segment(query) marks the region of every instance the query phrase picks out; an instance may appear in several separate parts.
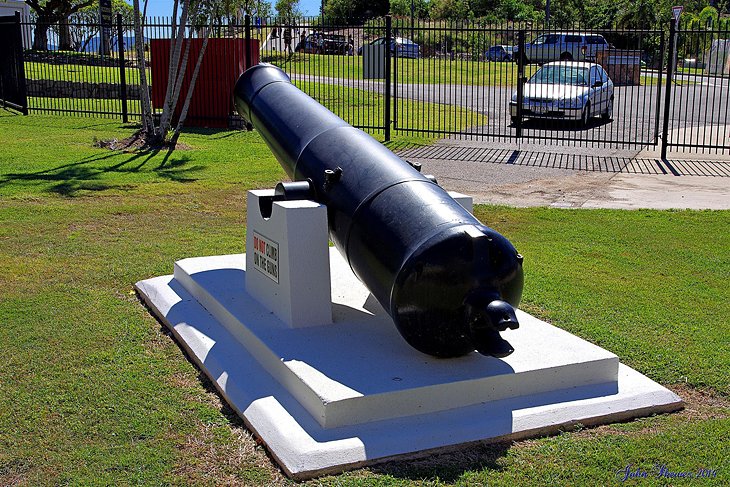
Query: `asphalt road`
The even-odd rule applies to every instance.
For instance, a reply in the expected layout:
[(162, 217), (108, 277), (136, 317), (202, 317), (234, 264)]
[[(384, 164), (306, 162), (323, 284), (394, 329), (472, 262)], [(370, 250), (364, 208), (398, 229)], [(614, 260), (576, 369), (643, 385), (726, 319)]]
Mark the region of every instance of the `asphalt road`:
[[(576, 123), (547, 120), (524, 120), (522, 129), (523, 141), (531, 140), (549, 145), (579, 145), (638, 150), (658, 144), (663, 125), (666, 79), (661, 86), (616, 86), (613, 119), (607, 122), (596, 117), (585, 129)], [(671, 91), (672, 98), (669, 124), (670, 140), (675, 143), (694, 143), (725, 144), (723, 136), (730, 122), (730, 81), (726, 78), (703, 77), (679, 75)], [(459, 85), (453, 84), (397, 84), (392, 91), (395, 97), (396, 127), (400, 129), (416, 129), (413, 115), (405, 111), (405, 100), (420, 101), (462, 107), (487, 116), (487, 125), (476, 126), (471, 118), (466, 118), (460, 125), (469, 127), (466, 133), (483, 136), (503, 137), (514, 136), (517, 130), (509, 120), (508, 104), (514, 90), (512, 87)], [(375, 80), (329, 78), (310, 75), (293, 75), (292, 77), (384, 94), (384, 82)], [(426, 126), (438, 125), (439, 121), (426, 119)], [(446, 116), (456, 117), (448, 111)]]
[[(615, 87), (614, 119), (607, 123), (597, 119), (586, 130), (569, 123), (555, 125), (551, 122), (526, 121), (524, 134), (540, 137), (561, 137), (567, 140), (511, 139), (503, 137), (516, 129), (509, 122), (508, 104), (513, 88), (451, 85), (398, 84), (396, 93), (399, 100), (407, 99), (458, 106), (487, 115), (487, 125), (471, 128), (473, 133), (494, 135), (494, 137), (455, 135), (425, 146), (389, 145), (402, 157), (422, 164), (425, 172), (435, 175), (444, 188), (472, 195), (476, 202), (522, 206), (541, 206), (597, 208), (657, 208), (730, 209), (730, 150), (706, 154), (695, 149), (693, 154), (670, 153), (670, 160), (660, 160), (657, 147), (652, 145), (662, 127), (661, 119), (666, 85)], [(671, 137), (698, 143), (714, 139), (707, 134), (707, 128), (726, 136), (720, 142), (730, 148), (730, 91), (727, 79), (706, 79), (707, 83), (699, 83), (683, 75), (672, 89), (673, 102), (669, 128)], [(292, 77), (383, 94), (383, 81), (294, 76)], [(403, 113), (403, 105), (395, 103), (399, 114), (398, 127), (405, 128), (414, 115)], [(634, 142), (629, 144), (588, 142), (592, 139)], [(327, 97), (326, 86), (317, 96)]]
[[(615, 99), (613, 121), (607, 122), (596, 119), (585, 129), (574, 123), (549, 120), (526, 120), (523, 124), (523, 136), (539, 138), (565, 138), (578, 141), (592, 140), (619, 143), (626, 142), (642, 145), (654, 143), (657, 134), (662, 131), (665, 89), (653, 86), (617, 86), (614, 90)], [(512, 126), (509, 119), (508, 104), (514, 90), (510, 88), (445, 85), (401, 85), (397, 87), (398, 98), (456, 105), (487, 115), (488, 125), (478, 128), (478, 133), (486, 135), (509, 135), (516, 133), (516, 127)], [(702, 84), (686, 84), (672, 87), (673, 108), (670, 119), (670, 130), (680, 127), (730, 123), (730, 90)], [(398, 127), (409, 128), (407, 119), (401, 117)]]

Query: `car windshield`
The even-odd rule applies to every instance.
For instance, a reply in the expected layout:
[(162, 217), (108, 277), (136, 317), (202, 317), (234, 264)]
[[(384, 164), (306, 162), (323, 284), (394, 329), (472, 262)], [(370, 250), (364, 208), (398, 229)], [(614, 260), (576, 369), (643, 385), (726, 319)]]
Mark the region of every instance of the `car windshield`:
[(562, 65), (556, 65), (554, 66), (545, 66), (536, 72), (529, 82), (537, 84), (558, 84), (584, 86), (588, 84), (589, 75), (588, 68)]

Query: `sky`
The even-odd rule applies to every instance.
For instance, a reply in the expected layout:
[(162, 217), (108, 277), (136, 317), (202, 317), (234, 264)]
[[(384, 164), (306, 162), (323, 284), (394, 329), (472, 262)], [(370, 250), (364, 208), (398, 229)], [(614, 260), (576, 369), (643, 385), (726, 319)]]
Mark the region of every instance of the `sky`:
[[(148, 16), (172, 16), (172, 10), (173, 0), (149, 0), (148, 9)], [(299, 0), (299, 10), (305, 15), (318, 15), (321, 3), (321, 0)], [(275, 0), (273, 1), (269, 0), (273, 7)]]

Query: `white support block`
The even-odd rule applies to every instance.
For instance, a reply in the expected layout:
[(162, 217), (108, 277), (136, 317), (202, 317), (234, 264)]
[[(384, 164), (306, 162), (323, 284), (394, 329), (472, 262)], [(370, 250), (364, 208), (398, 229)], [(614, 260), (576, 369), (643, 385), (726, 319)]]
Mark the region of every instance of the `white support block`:
[(449, 191), (448, 194), (452, 198), (470, 213), (473, 213), (473, 197), (460, 193), (453, 191)]
[(332, 319), (330, 272), (326, 207), (313, 201), (282, 201), (273, 203), (270, 217), (265, 219), (260, 210), (262, 198), (274, 196), (274, 189), (248, 191), (247, 208), (246, 266), (253, 272), (246, 272), (246, 291), (290, 327), (294, 328), (330, 324)]

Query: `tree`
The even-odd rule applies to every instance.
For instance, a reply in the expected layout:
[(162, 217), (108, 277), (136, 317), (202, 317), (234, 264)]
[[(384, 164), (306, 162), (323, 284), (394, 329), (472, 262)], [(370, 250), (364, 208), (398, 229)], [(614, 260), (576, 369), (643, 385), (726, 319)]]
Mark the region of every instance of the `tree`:
[(718, 11), (713, 7), (707, 6), (701, 10), (698, 16), (700, 22), (700, 26), (703, 28), (717, 29), (719, 16)]
[(299, 8), (299, 0), (276, 0), (275, 7), (279, 16), (286, 19), (293, 19), (293, 18), (301, 15)]
[(448, 19), (453, 20), (464, 19), (468, 18), (471, 11), (469, 5), (468, 0), (433, 0), (430, 4), (430, 18), (437, 20)]
[(386, 15), (389, 11), (389, 2), (381, 0), (368, 1), (364, 0), (329, 0), (325, 2), (324, 13), (325, 17), (329, 19), (339, 19), (344, 20), (353, 19), (363, 19)]
[[(142, 128), (141, 133), (146, 147), (159, 147), (167, 145), (174, 149), (184, 123), (212, 28), (216, 13), (221, 6), (220, 0), (182, 0), (181, 6), (178, 0), (174, 0), (172, 16), (172, 27), (173, 37), (171, 41), (166, 94), (158, 125), (155, 125), (149, 93), (149, 86), (146, 74), (146, 66), (140, 5), (140, 0), (133, 0), (135, 40), (135, 46), (141, 86)], [(177, 123), (173, 129), (173, 120), (187, 68), (190, 51), (190, 36), (194, 30), (203, 33), (203, 42), (194, 67), (190, 82)], [(188, 30), (188, 19), (194, 16), (198, 19), (207, 18), (207, 26), (195, 25)], [(168, 139), (171, 129), (173, 134)]]
[[(94, 0), (91, 6), (85, 7), (70, 15), (65, 24), (67, 28), (66, 32), (70, 39), (70, 48), (75, 51), (84, 52), (93, 38), (99, 34), (99, 0)], [(116, 13), (121, 13), (124, 24), (131, 24), (133, 21), (133, 7), (123, 0), (112, 0), (112, 11)], [(59, 26), (56, 25), (51, 27), (60, 37)]]
[[(662, 14), (662, 6), (658, 5), (661, 2), (656, 2), (649, 0), (637, 0), (635, 1), (626, 1), (622, 9), (617, 16), (617, 27), (625, 29), (639, 30), (649, 28), (661, 28), (662, 20), (664, 16)], [(671, 14), (671, 9), (667, 9), (667, 16)]]
[(227, 17), (235, 17), (241, 14), (253, 16), (268, 16), (271, 11), (271, 3), (264, 0), (222, 0), (221, 2), (220, 10), (224, 12)]
[[(427, 0), (392, 0), (390, 3), (390, 13), (394, 15), (408, 17), (413, 13), (414, 18), (428, 18), (428, 9), (429, 5)], [(411, 12), (411, 8), (413, 5), (413, 12)]]
[[(268, 1), (262, 0), (219, 0), (211, 4), (216, 25), (223, 26), (225, 19), (228, 27), (228, 35), (233, 38), (234, 32), (234, 25), (240, 22), (243, 15), (263, 17), (270, 16), (271, 9), (271, 5)], [(206, 13), (196, 13), (192, 18), (207, 17)]]
[(36, 14), (37, 18), (34, 33), (33, 49), (38, 50), (47, 50), (48, 40), (48, 29), (54, 24), (59, 23), (59, 49), (64, 50), (71, 50), (72, 48), (70, 35), (68, 35), (68, 20), (69, 16), (92, 4), (94, 0), (25, 0), (25, 3), (30, 6)]

